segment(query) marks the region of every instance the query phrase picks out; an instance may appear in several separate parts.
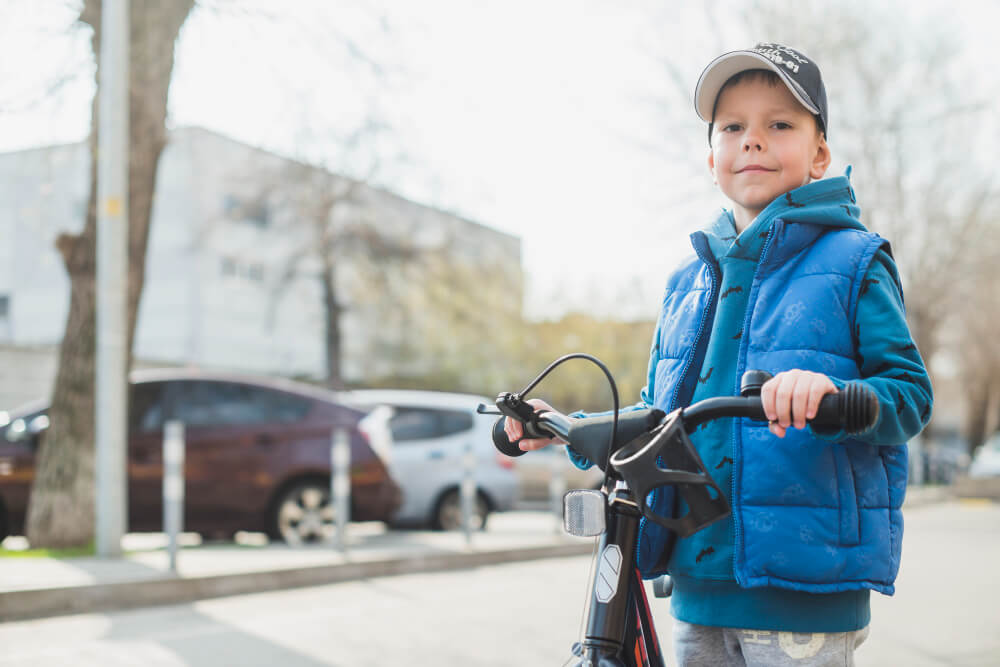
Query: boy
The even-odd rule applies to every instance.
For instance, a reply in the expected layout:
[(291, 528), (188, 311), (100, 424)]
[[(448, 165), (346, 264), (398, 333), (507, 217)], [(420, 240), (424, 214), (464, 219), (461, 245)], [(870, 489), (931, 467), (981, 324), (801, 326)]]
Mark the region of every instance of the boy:
[[(663, 529), (643, 520), (638, 546), (638, 565), (646, 578), (669, 572), (673, 580), (674, 647), (681, 665), (853, 665), (853, 650), (868, 636), (870, 590), (891, 594), (899, 563), (906, 470), (905, 444), (929, 421), (932, 402), (930, 381), (905, 323), (901, 288), (888, 243), (863, 228), (848, 175), (821, 180), (830, 164), (827, 97), (818, 66), (800, 52), (778, 44), (757, 44), (753, 49), (724, 54), (708, 65), (695, 88), (695, 109), (709, 127), (709, 171), (732, 206), (691, 239), (697, 256), (681, 264), (668, 281), (652, 345), (648, 379), (641, 403), (668, 411), (708, 397), (736, 394), (742, 372), (754, 368), (775, 374), (760, 392), (769, 425), (742, 420), (716, 420), (692, 435), (693, 444), (732, 505), (732, 516), (678, 542), (669, 554)], [(823, 395), (837, 391), (848, 382), (865, 382), (880, 398), (879, 424), (857, 439), (807, 426)], [(508, 420), (505, 429), (513, 442), (523, 433), (519, 423)], [(552, 441), (524, 440), (522, 449), (536, 449)], [(665, 515), (671, 510), (655, 494), (651, 502)], [(584, 468), (591, 463), (570, 450), (572, 460)]]

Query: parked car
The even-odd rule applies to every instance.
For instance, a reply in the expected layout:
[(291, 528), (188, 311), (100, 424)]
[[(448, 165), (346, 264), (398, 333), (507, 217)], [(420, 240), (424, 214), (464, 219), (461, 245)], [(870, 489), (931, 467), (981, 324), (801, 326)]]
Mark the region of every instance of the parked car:
[(1000, 432), (987, 439), (983, 445), (977, 447), (968, 470), (969, 477), (978, 478), (1000, 476)]
[[(332, 392), (289, 381), (179, 370), (137, 371), (131, 375), (128, 435), (128, 531), (162, 531), (163, 425), (170, 419), (185, 423), (185, 496), (184, 529), (215, 537), (230, 536), (239, 530), (264, 532), (292, 544), (327, 539), (335, 528), (334, 511), (329, 492), (331, 435), (334, 428), (347, 429), (351, 451), (351, 520), (387, 520), (402, 503), (401, 492), (366, 432), (377, 429), (377, 417), (339, 403)], [(10, 412), (0, 412), (0, 537), (23, 532), (38, 445), (49, 424), (47, 402), (41, 401)], [(376, 448), (386, 447), (380, 438)]]
[(528, 504), (548, 503), (551, 499), (551, 483), (553, 476), (557, 470), (562, 474), (566, 490), (575, 489), (595, 489), (600, 487), (604, 479), (604, 475), (596, 465), (584, 471), (578, 468), (569, 460), (564, 446), (554, 445), (519, 456), (515, 464), (519, 480), (518, 502)]
[(497, 452), (492, 444), (491, 429), (495, 417), (477, 414), (476, 409), (480, 403), (493, 403), (488, 399), (476, 395), (410, 390), (356, 390), (343, 395), (345, 402), (368, 409), (387, 405), (391, 413), (388, 423), (393, 447), (389, 465), (393, 476), (403, 489), (404, 502), (391, 520), (396, 525), (429, 525), (437, 529), (449, 530), (462, 528), (460, 485), (463, 477), (465, 448), (471, 445), (475, 456), (474, 474), (477, 487), (477, 496), (474, 511), (474, 528), (483, 529), (490, 512), (510, 510), (516, 494), (518, 481), (513, 468), (513, 460)]

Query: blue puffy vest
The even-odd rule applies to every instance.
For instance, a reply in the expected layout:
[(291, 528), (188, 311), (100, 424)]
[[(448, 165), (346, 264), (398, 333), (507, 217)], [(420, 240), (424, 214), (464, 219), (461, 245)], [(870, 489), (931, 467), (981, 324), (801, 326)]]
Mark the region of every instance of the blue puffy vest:
[[(742, 587), (771, 586), (818, 593), (868, 588), (891, 595), (899, 564), (902, 530), (901, 506), (905, 491), (907, 468), (905, 444), (878, 447), (852, 438), (835, 443), (815, 436), (811, 430), (790, 429), (782, 440), (772, 435), (765, 425), (740, 418), (733, 430), (733, 486), (731, 493), (735, 527), (735, 578)], [(853, 332), (855, 309), (865, 273), (876, 252), (888, 243), (876, 235), (863, 230), (785, 221), (779, 217), (774, 221), (752, 284), (739, 350), (738, 373), (751, 368), (776, 373), (795, 368), (820, 372), (845, 381), (860, 379)], [(658, 329), (658, 361), (655, 371), (655, 407), (668, 411), (689, 401), (698, 375), (717, 300), (718, 270), (703, 234), (693, 234), (697, 256), (674, 273), (666, 289)], [(662, 556), (670, 536), (656, 524), (642, 520), (637, 563), (646, 577), (665, 571)], [(651, 502), (658, 513), (670, 515), (674, 499), (668, 489), (655, 490)]]

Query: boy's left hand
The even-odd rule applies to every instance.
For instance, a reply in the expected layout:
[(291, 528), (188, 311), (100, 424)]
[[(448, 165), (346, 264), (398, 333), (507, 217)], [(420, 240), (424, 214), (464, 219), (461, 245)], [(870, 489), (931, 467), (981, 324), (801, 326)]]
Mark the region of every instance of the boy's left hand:
[(833, 383), (826, 375), (798, 369), (778, 373), (761, 387), (761, 398), (764, 411), (769, 423), (769, 430), (778, 437), (784, 437), (787, 429), (792, 426), (798, 429), (805, 429), (807, 420), (815, 417), (821, 398), (828, 393), (836, 393), (837, 389)]

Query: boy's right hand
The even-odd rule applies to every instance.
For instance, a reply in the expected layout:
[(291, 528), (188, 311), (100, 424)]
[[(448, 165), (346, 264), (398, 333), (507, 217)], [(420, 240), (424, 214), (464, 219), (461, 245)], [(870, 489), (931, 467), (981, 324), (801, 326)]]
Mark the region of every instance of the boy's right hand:
[[(518, 443), (519, 447), (522, 451), (531, 451), (543, 448), (552, 444), (562, 443), (563, 441), (557, 438), (542, 438), (540, 439), (525, 439)], [(524, 435), (523, 423), (509, 417), (505, 417), (504, 432), (511, 443), (515, 442)], [(527, 399), (525, 402), (532, 406), (535, 412), (546, 411), (551, 411), (554, 409), (541, 399)]]

